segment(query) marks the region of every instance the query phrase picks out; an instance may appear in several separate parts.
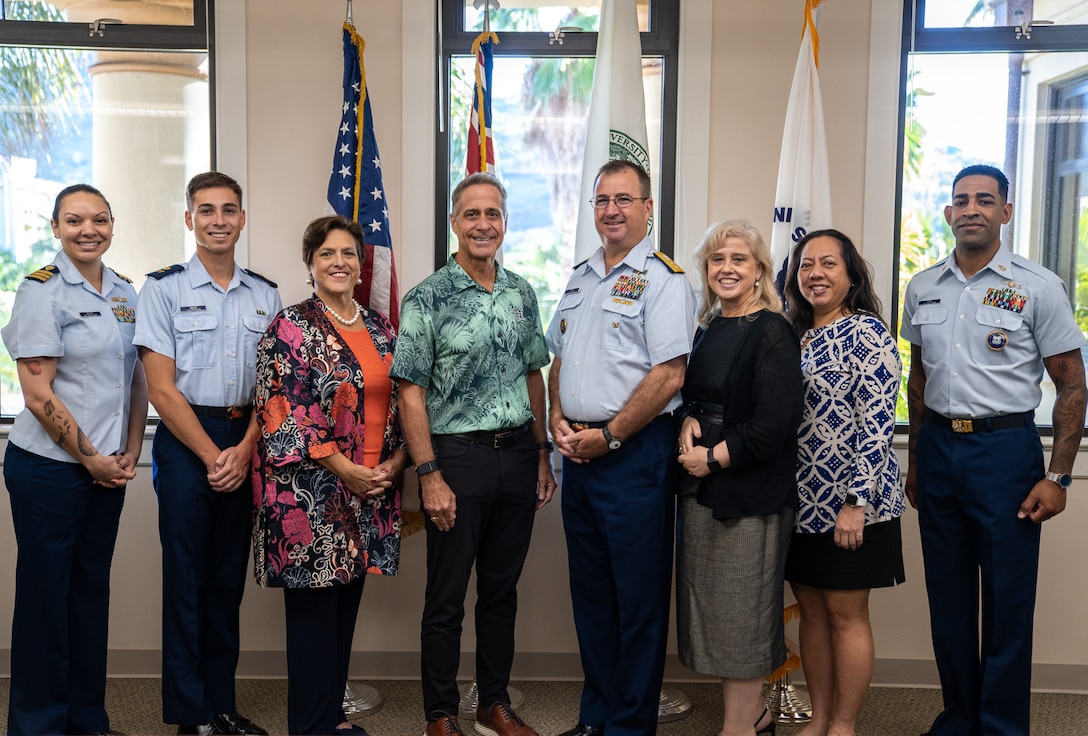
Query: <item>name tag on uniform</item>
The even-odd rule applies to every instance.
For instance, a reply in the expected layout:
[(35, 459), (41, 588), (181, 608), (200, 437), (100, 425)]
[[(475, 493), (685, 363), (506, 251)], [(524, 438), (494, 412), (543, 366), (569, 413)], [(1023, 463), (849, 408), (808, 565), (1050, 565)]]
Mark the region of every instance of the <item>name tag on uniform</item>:
[(81, 318), (96, 317), (101, 316), (101, 312), (97, 311), (91, 312), (79, 312)]
[(183, 313), (188, 313), (192, 312), (205, 311), (207, 306), (203, 305), (194, 305), (192, 306), (181, 306), (179, 310)]

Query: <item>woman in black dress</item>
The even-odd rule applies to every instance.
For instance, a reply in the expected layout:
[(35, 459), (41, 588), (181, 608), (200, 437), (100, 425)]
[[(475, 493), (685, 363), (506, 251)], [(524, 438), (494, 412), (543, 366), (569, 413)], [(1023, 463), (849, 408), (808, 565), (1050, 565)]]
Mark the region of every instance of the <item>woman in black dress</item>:
[(681, 480), (677, 550), (677, 599), (679, 656), (687, 668), (722, 677), (725, 721), (719, 736), (748, 736), (775, 732), (775, 723), (761, 700), (762, 681), (787, 659), (783, 628), (783, 577), (796, 500), (796, 434), (801, 416), (802, 391), (797, 336), (781, 313), (782, 305), (774, 286), (769, 252), (759, 232), (748, 221), (732, 221), (711, 227), (695, 254), (703, 284), (699, 326), (688, 364), (683, 392), (685, 414), (679, 435), (679, 461), (686, 472)]

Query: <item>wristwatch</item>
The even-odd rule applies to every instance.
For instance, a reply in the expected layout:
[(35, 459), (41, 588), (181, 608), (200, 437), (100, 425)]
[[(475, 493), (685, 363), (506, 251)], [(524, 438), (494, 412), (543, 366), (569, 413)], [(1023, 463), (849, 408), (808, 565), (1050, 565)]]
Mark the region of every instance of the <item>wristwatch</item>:
[(856, 494), (852, 492), (848, 492), (845, 496), (844, 502), (847, 505), (859, 508), (864, 508), (868, 503), (867, 501)]
[(417, 476), (421, 477), (427, 474), (439, 471), (441, 469), (437, 460), (431, 460), (431, 461), (417, 465), (416, 470)]
[(611, 451), (618, 450), (622, 445), (621, 441), (613, 436), (606, 425), (600, 429), (607, 443), (608, 449)]
[(1045, 478), (1057, 484), (1063, 491), (1069, 488), (1072, 482), (1072, 477), (1068, 474), (1060, 474), (1048, 471), (1045, 476)]
[(707, 463), (708, 467), (711, 472), (719, 472), (723, 469), (720, 463), (716, 459), (714, 455), (714, 448), (712, 446), (707, 448)]

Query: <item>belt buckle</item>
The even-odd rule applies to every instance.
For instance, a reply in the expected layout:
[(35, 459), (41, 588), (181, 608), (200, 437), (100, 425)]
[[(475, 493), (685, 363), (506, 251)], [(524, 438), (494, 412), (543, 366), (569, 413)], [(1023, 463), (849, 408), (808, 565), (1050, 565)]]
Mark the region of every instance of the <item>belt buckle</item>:
[(244, 407), (237, 405), (226, 407), (227, 418), (233, 420), (241, 419), (244, 414)]
[(576, 431), (584, 431), (589, 428), (588, 424), (583, 422), (572, 422), (571, 427)]
[(972, 433), (974, 432), (972, 419), (952, 419), (952, 431), (956, 433)]

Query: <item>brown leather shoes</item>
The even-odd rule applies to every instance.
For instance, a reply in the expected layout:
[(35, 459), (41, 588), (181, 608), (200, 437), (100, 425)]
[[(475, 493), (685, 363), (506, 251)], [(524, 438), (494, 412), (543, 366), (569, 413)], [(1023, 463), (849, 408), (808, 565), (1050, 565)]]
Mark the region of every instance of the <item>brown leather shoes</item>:
[(540, 736), (537, 732), (526, 724), (514, 711), (509, 704), (499, 702), (489, 708), (479, 707), (476, 712), (475, 731), (482, 736)]
[(423, 736), (465, 736), (465, 733), (462, 729), (456, 716), (444, 716), (436, 720), (429, 721)]

